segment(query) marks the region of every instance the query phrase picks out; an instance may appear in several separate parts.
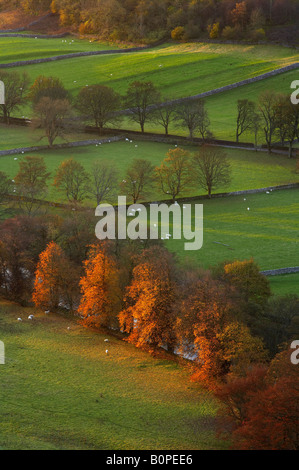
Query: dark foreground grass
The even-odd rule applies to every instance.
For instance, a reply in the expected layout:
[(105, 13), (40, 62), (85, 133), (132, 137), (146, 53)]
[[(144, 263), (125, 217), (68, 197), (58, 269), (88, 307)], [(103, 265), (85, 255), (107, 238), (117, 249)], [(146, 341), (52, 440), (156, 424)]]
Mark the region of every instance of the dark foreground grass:
[[(227, 445), (215, 438), (215, 422), (216, 404), (212, 396), (190, 381), (189, 373), (175, 362), (163, 359), (154, 358), (126, 343), (115, 338), (84, 329), (69, 320), (53, 314), (47, 316), (41, 312), (2, 302), (0, 304), (0, 337), (6, 347), (6, 365), (0, 367), (0, 411), (1, 415), (0, 438), (0, 449), (92, 449), (107, 450), (128, 449), (173, 449), (220, 449)], [(103, 338), (109, 338), (109, 355), (104, 354), (107, 346)], [(36, 315), (34, 322), (26, 320), (30, 312)], [(17, 322), (18, 317), (24, 318), (22, 323)]]

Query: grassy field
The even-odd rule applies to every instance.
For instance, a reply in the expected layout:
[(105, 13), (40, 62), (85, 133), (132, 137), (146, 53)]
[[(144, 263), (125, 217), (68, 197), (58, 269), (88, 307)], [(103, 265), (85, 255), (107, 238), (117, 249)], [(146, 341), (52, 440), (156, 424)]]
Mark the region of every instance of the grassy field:
[[(292, 190), (274, 191), (269, 194), (264, 193), (241, 196), (234, 196), (225, 198), (200, 201), (204, 207), (204, 228), (203, 232), (204, 240), (202, 250), (189, 252), (184, 251), (184, 240), (166, 240), (164, 245), (177, 254), (183, 264), (189, 265), (209, 267), (226, 260), (240, 260), (254, 258), (262, 270), (267, 269), (274, 269), (299, 265), (299, 189)], [(290, 292), (298, 292), (297, 277), (290, 287)], [(275, 278), (274, 283), (279, 284), (279, 279)]]
[[(26, 70), (33, 81), (38, 75), (55, 76), (60, 77), (66, 87), (75, 96), (81, 87), (97, 83), (105, 84), (112, 87), (120, 93), (124, 95), (129, 84), (134, 81), (152, 80), (165, 98), (179, 98), (193, 95), (255, 76), (298, 61), (299, 55), (297, 49), (270, 46), (209, 44), (201, 43), (189, 44), (167, 44), (147, 51), (130, 54), (118, 54), (70, 59), (66, 61), (53, 62), (22, 67), (17, 69), (19, 72)], [(40, 39), (30, 39), (21, 46), (21, 54), (28, 54), (27, 58), (36, 57), (40, 54), (46, 53), (48, 42)], [(77, 41), (72, 45), (63, 43), (59, 40), (54, 40), (53, 55), (57, 49), (67, 52), (76, 48), (96, 48), (98, 44), (81, 43)], [(222, 129), (216, 126), (217, 116), (211, 113), (212, 128), (216, 135), (222, 136)], [(15, 51), (8, 48), (7, 56), (12, 58)], [(31, 112), (27, 105), (22, 113), (27, 114)], [(26, 53), (26, 44), (29, 49)]]
[[(7, 150), (17, 148), (30, 147), (43, 145), (48, 147), (48, 141), (46, 137), (44, 137), (44, 132), (38, 129), (34, 130), (32, 128), (14, 125), (7, 126), (2, 123), (0, 125), (0, 150)], [(98, 138), (98, 134), (87, 134), (82, 132), (65, 135), (68, 142), (83, 140), (93, 140)], [(67, 141), (59, 137), (55, 140), (55, 144), (65, 143)]]
[[(190, 380), (188, 371), (176, 363), (165, 359), (156, 359), (120, 340), (82, 328), (74, 322), (53, 314), (49, 316), (2, 301), (0, 305), (0, 337), (6, 348), (6, 365), (0, 367), (0, 410), (1, 416), (0, 449), (65, 449), (109, 449), (171, 449), (175, 450), (194, 449), (220, 449), (227, 445), (215, 438), (215, 423), (216, 403), (210, 395)], [(105, 353), (106, 345), (103, 338), (109, 338), (109, 357)], [(36, 315), (34, 322), (26, 320), (30, 312)], [(16, 322), (18, 317), (23, 317), (23, 323)]]
[(118, 49), (114, 46), (107, 43), (91, 42), (87, 40), (81, 40), (70, 36), (65, 38), (43, 39), (36, 35), (36, 38), (10, 37), (1, 37), (0, 33), (0, 63), (4, 64), (16, 61), (25, 60), (37, 59), (72, 53), (81, 52)]
[[(272, 291), (277, 295), (282, 295), (282, 296), (291, 294), (295, 294), (299, 296), (299, 273), (295, 274), (284, 275), (278, 276), (271, 276), (267, 279), (269, 279)], [(297, 265), (299, 260), (297, 258)]]
[[(72, 157), (83, 165), (89, 171), (94, 161), (99, 160), (107, 160), (116, 166), (119, 172), (119, 181), (123, 179), (126, 170), (135, 157), (150, 160), (153, 165), (159, 165), (165, 157), (168, 150), (175, 147), (168, 144), (155, 143), (142, 141), (128, 142), (123, 141), (115, 143), (59, 150), (47, 150), (40, 152), (34, 152), (34, 155), (42, 156), (45, 160), (48, 169), (53, 176), (60, 163), (64, 160)], [(295, 161), (279, 155), (270, 155), (265, 152), (258, 152), (235, 149), (226, 149), (232, 168), (232, 182), (228, 188), (219, 188), (218, 192), (222, 190), (229, 191), (235, 191), (247, 189), (253, 189), (284, 184), (298, 181), (298, 175), (294, 174)], [(0, 170), (4, 171), (13, 179), (19, 167), (18, 163), (27, 156), (25, 155), (0, 156)], [(57, 201), (65, 201), (64, 196), (59, 194), (56, 189), (50, 188), (48, 199)], [(165, 195), (161, 194), (157, 189), (153, 194), (153, 200), (160, 198), (164, 199)], [(199, 195), (204, 193), (201, 189), (194, 189), (188, 195)], [(192, 152), (196, 151), (196, 147), (187, 148)], [(19, 139), (24, 138), (23, 131)], [(3, 142), (0, 147), (4, 146)]]

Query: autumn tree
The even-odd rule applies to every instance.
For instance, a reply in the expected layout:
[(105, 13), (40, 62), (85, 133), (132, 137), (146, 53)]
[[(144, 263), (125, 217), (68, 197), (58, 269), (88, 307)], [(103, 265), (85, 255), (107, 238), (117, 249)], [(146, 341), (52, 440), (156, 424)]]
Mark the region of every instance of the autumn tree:
[(90, 180), (88, 174), (82, 165), (78, 162), (71, 158), (62, 162), (56, 172), (54, 180), (54, 186), (63, 192), (64, 192), (69, 202), (73, 202), (78, 203), (82, 202), (89, 192), (90, 188)]
[(154, 176), (154, 168), (152, 164), (148, 161), (143, 159), (134, 159), (130, 166), (128, 168), (126, 172), (124, 180), (121, 182), (120, 187), (123, 194), (131, 198), (134, 204), (141, 199), (145, 198), (149, 195), (151, 190), (153, 186)]
[(2, 245), (2, 259), (3, 277), (5, 281), (2, 284), (6, 296), (14, 300), (22, 302), (29, 302), (31, 295), (32, 287), (36, 266), (40, 252), (44, 250), (48, 241), (48, 236), (47, 221), (43, 218), (23, 216), (19, 215), (18, 217), (4, 220), (0, 225), (0, 238)]
[(132, 121), (136, 122), (140, 125), (142, 133), (144, 132), (145, 123), (152, 115), (150, 106), (156, 104), (160, 99), (160, 95), (155, 86), (152, 82), (143, 82), (135, 81), (129, 85), (125, 99), (125, 104), (129, 110), (129, 116)]
[(247, 5), (246, 1), (241, 1), (243, 2), (236, 3), (235, 7), (232, 11), (231, 16), (232, 14), (232, 21), (235, 25), (239, 25), (240, 26), (242, 30), (244, 30), (248, 17)]
[(250, 399), (246, 402), (245, 416), (240, 426), (233, 432), (232, 436), (235, 449), (250, 450), (299, 450), (299, 436), (298, 432), (299, 414), (299, 384), (297, 366), (293, 365), (290, 360), (290, 352), (286, 350), (280, 353), (272, 360), (265, 379), (264, 387), (251, 392)]
[(194, 155), (192, 160), (193, 164), (193, 178), (194, 184), (207, 191), (209, 198), (211, 198), (214, 189), (228, 185), (231, 180), (231, 168), (225, 152), (219, 148), (208, 146), (203, 146), (198, 153)]
[(6, 124), (10, 124), (10, 119), (12, 112), (18, 111), (24, 104), (26, 99), (26, 93), (28, 89), (29, 83), (29, 75), (25, 72), (21, 74), (14, 72), (8, 72), (1, 70), (0, 73), (0, 81), (4, 82), (5, 88), (5, 103), (0, 105), (0, 109), (2, 112)]
[(177, 197), (177, 196), (189, 189), (192, 180), (191, 178), (191, 174), (190, 153), (180, 148), (175, 149), (170, 149), (160, 167), (156, 167), (156, 172), (158, 183), (162, 192), (167, 195), (171, 195), (173, 203)]
[(45, 132), (44, 136), (48, 138), (49, 147), (53, 146), (54, 142), (58, 137), (65, 138), (66, 131), (72, 129), (73, 125), (72, 114), (72, 109), (68, 100), (54, 99), (47, 97), (42, 97), (34, 107), (35, 117), (33, 124), (34, 128), (42, 128)]
[(121, 296), (119, 284), (119, 273), (116, 261), (107, 251), (104, 246), (93, 245), (90, 250), (88, 259), (84, 262), (85, 273), (80, 282), (82, 296), (80, 304), (77, 312), (83, 317), (84, 324), (88, 326), (105, 327), (113, 327), (117, 326), (117, 315), (120, 309)]
[(26, 156), (19, 164), (19, 170), (15, 178), (15, 183), (17, 190), (17, 194), (20, 198), (19, 202), (22, 208), (23, 206), (30, 215), (34, 209), (39, 207), (39, 203), (38, 199), (43, 199), (47, 191), (47, 182), (51, 174), (47, 170), (43, 157)]
[(255, 103), (247, 99), (238, 100), (237, 107), (237, 117), (236, 138), (236, 142), (238, 142), (241, 135), (251, 129), (255, 116)]
[(96, 126), (99, 130), (100, 134), (102, 133), (103, 129), (108, 123), (113, 124), (119, 121), (119, 115), (115, 114), (119, 110), (120, 104), (120, 97), (113, 89), (103, 85), (91, 85), (93, 86), (83, 87), (79, 93), (76, 102), (76, 106), (85, 120), (89, 120), (92, 118)]
[(113, 202), (116, 198), (118, 185), (118, 170), (107, 161), (100, 161), (96, 161), (93, 163), (90, 175), (91, 186), (90, 187), (90, 192), (95, 199), (98, 205), (103, 201), (109, 202)]
[(144, 251), (140, 258), (139, 262), (133, 271), (133, 277), (131, 285), (127, 288), (127, 294), (125, 299), (126, 305), (119, 315), (120, 326), (129, 336), (129, 341), (140, 347), (148, 346), (154, 348), (161, 346), (165, 346), (172, 351), (175, 343), (174, 329), (174, 320), (173, 305), (175, 297), (175, 282), (173, 278), (173, 263), (171, 255), (165, 249), (158, 247), (153, 247)]
[(59, 100), (65, 101), (65, 100), (69, 101), (70, 97), (68, 92), (65, 88), (62, 82), (59, 78), (55, 77), (47, 77), (40, 74), (35, 80), (29, 91), (28, 97), (32, 102), (34, 108), (42, 98), (48, 98), (54, 101)]
[(263, 275), (260, 272), (259, 266), (255, 263), (253, 259), (248, 260), (231, 262), (224, 265), (224, 278), (228, 283), (236, 288), (244, 297), (247, 302), (251, 300), (258, 304), (265, 305), (265, 303), (271, 294), (270, 285), (268, 279)]
[(224, 380), (228, 374), (241, 374), (248, 365), (265, 358), (263, 345), (260, 339), (252, 336), (246, 325), (235, 319), (235, 307), (230, 292), (225, 286), (208, 278), (204, 280), (197, 280), (193, 281), (187, 295), (182, 294), (178, 309), (179, 313), (176, 326), (176, 331), (181, 351), (193, 355), (197, 366), (193, 378), (206, 383), (209, 387), (214, 387), (215, 383)]
[(77, 299), (78, 285), (78, 273), (76, 268), (68, 259), (61, 248), (55, 242), (50, 242), (45, 250), (40, 254), (35, 276), (34, 289), (32, 299), (36, 307), (42, 308), (46, 308), (50, 310), (57, 309), (59, 306), (66, 307), (72, 310)]

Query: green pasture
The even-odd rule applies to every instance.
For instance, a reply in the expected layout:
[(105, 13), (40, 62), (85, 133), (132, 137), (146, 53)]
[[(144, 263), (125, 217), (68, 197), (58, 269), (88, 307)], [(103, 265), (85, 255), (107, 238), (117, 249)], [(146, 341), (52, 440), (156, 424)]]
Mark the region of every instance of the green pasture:
[[(273, 292), (275, 294), (283, 296), (286, 295), (295, 294), (299, 296), (299, 273), (294, 273), (296, 274), (292, 274), (277, 276), (269, 276), (270, 285)], [(298, 257), (295, 262), (299, 263)]]
[(88, 40), (79, 39), (75, 37), (69, 36), (62, 38), (58, 38), (42, 39), (37, 33), (36, 38), (12, 37), (1, 37), (0, 33), (0, 63), (4, 64), (17, 61), (25, 60), (40, 59), (60, 55), (81, 52), (108, 50), (117, 49), (117, 46), (114, 46), (107, 43), (91, 42)]
[[(234, 45), (195, 43), (188, 44), (168, 44), (148, 50), (136, 53), (118, 54), (76, 58), (63, 61), (45, 63), (19, 67), (15, 70), (28, 72), (32, 83), (37, 76), (42, 75), (59, 77), (67, 88), (75, 96), (83, 86), (99, 83), (110, 86), (123, 95), (125, 94), (129, 84), (134, 81), (153, 81), (165, 99), (170, 99), (186, 97), (217, 88), (265, 73), (298, 61), (299, 55), (297, 49), (285, 48), (280, 46)], [(17, 38), (21, 43), (20, 47), (21, 53), (25, 54), (24, 47), (28, 47), (28, 58), (36, 58), (40, 53), (35, 48), (43, 47), (47, 51), (47, 41), (40, 39), (29, 39), (23, 44), (22, 40)], [(58, 40), (51, 40), (58, 46), (53, 48), (53, 56), (58, 47), (66, 52), (74, 51), (75, 47), (85, 49), (96, 48), (100, 45), (83, 42), (82, 47), (80, 40), (75, 40), (74, 45), (65, 44)], [(217, 136), (222, 135), (222, 131), (216, 126), (217, 116), (211, 113), (212, 128)], [(30, 115), (31, 111), (28, 104), (22, 112)], [(14, 48), (10, 53), (8, 48), (7, 56), (13, 58)], [(239, 91), (239, 98), (243, 91)]]
[[(119, 170), (119, 181), (123, 180), (126, 170), (135, 158), (147, 159), (155, 166), (159, 166), (170, 148), (175, 149), (174, 145), (141, 141), (130, 142), (123, 141), (98, 145), (65, 149), (46, 150), (32, 153), (32, 155), (43, 157), (49, 171), (53, 178), (60, 163), (66, 159), (73, 158), (82, 164), (87, 171), (91, 170), (93, 161), (108, 161)], [(259, 152), (235, 149), (224, 149), (232, 166), (232, 181), (229, 187), (218, 188), (217, 192), (226, 191), (226, 192), (260, 188), (298, 182), (298, 176), (295, 172), (295, 160), (278, 155), (270, 155), (266, 152)], [(13, 179), (17, 174), (20, 161), (25, 158), (28, 154), (0, 156), (0, 170), (5, 172)], [(59, 202), (66, 202), (65, 196), (52, 187), (51, 182), (47, 199)], [(204, 194), (203, 190), (195, 187), (186, 192), (181, 196), (200, 195)], [(157, 188), (153, 189), (151, 200), (167, 198)], [(185, 147), (192, 153), (200, 150), (196, 147)], [(85, 201), (90, 205), (92, 201)]]
[[(168, 240), (164, 243), (170, 250), (177, 253), (182, 262), (188, 265), (211, 267), (222, 261), (239, 260), (254, 258), (262, 270), (295, 266), (299, 266), (299, 189), (273, 191), (268, 194), (264, 193), (241, 196), (234, 196), (218, 199), (207, 200), (198, 202), (203, 204), (204, 217), (203, 246), (199, 251), (184, 251), (184, 242), (180, 240)], [(273, 291), (278, 293), (280, 282), (278, 278), (273, 279)], [(289, 288), (291, 292), (298, 293), (297, 278)]]
[[(164, 450), (223, 449), (228, 445), (216, 437), (215, 430), (217, 405), (212, 396), (190, 381), (190, 372), (173, 360), (155, 358), (131, 345), (113, 337), (82, 328), (71, 319), (52, 314), (47, 316), (42, 312), (1, 301), (0, 306), (0, 338), (5, 343), (6, 364), (0, 368), (0, 411), (1, 415), (0, 448), (14, 450), (55, 450), (112, 450), (126, 450), (159, 449)], [(30, 322), (27, 318), (32, 312), (36, 318)], [(18, 316), (24, 319), (22, 323), (17, 321)], [(104, 354), (108, 346), (109, 355)], [(109, 339), (108, 345), (103, 341)]]

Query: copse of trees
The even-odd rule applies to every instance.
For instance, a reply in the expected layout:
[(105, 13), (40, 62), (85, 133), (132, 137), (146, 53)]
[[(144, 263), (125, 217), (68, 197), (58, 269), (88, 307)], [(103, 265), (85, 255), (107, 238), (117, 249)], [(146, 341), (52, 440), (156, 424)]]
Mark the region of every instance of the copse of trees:
[(187, 40), (204, 36), (214, 38), (222, 36), (226, 39), (250, 38), (254, 40), (265, 38), (264, 26), (293, 24), (298, 13), (298, 2), (291, 0), (260, 0), (232, 1), (222, 0), (215, 2), (208, 0), (186, 0), (183, 5), (177, 0), (163, 0), (159, 2), (150, 0), (145, 3), (141, 0), (99, 0), (95, 3), (91, 0), (75, 3), (71, 0), (18, 0), (17, 3), (27, 12), (32, 13), (43, 12), (51, 8), (52, 12), (59, 14), (61, 25), (76, 27), (81, 34), (92, 34), (104, 39), (108, 39), (116, 41), (153, 41), (170, 35), (176, 40)]
[[(66, 309), (73, 311), (85, 326), (115, 329), (128, 341), (155, 354), (161, 347), (193, 356), (193, 362), (188, 364), (193, 373), (192, 378), (213, 391), (223, 404), (220, 410), (225, 420), (225, 427), (220, 430), (226, 435), (228, 429), (235, 449), (298, 449), (298, 435), (296, 428), (298, 417), (298, 377), (285, 344), (290, 344), (294, 337), (299, 316), (299, 297), (269, 298), (268, 281), (262, 276), (253, 260), (225, 262), (212, 273), (179, 267), (174, 256), (159, 243), (146, 246), (139, 241), (124, 241), (94, 242), (93, 230), (87, 233), (87, 214), (76, 212), (64, 220), (55, 215), (44, 218), (24, 216), (5, 220), (0, 226), (0, 290), (2, 295), (17, 301), (27, 303), (32, 299), (37, 308), (54, 310)], [(255, 325), (247, 316), (247, 303), (255, 306)], [(284, 328), (281, 332), (277, 320), (281, 314)], [(265, 348), (264, 338), (268, 338), (269, 350)], [(67, 230), (73, 226), (75, 230)]]

